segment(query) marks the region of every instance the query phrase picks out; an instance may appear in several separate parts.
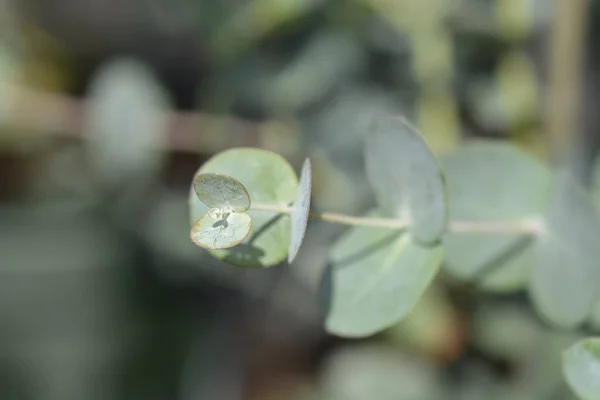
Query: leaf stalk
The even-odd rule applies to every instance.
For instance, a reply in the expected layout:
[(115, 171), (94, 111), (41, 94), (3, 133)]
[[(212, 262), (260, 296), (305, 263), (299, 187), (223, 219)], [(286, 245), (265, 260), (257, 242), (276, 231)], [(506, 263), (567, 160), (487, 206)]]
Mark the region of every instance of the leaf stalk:
[[(463, 221), (457, 220), (448, 222), (447, 232), (458, 233), (501, 234), (521, 234), (534, 236), (539, 234), (541, 229), (539, 220), (534, 219), (523, 219), (525, 220), (503, 221)], [(315, 219), (344, 225), (383, 228), (399, 230), (405, 230), (409, 228), (409, 222), (400, 219), (386, 218), (360, 217), (330, 212), (309, 212), (309, 217)], [(291, 214), (294, 207), (283, 205), (273, 205), (252, 203), (250, 210), (257, 211), (273, 212), (279, 214)]]

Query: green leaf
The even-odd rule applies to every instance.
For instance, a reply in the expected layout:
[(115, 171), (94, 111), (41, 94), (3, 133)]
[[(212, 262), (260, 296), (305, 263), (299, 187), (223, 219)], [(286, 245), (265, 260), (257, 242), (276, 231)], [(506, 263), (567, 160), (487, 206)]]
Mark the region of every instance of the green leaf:
[(590, 190), (593, 197), (594, 202), (598, 208), (600, 205), (600, 156), (597, 156), (594, 163), (591, 174), (591, 185)]
[[(20, 61), (16, 55), (9, 47), (5, 41), (0, 41), (0, 124), (5, 125), (9, 119), (10, 121), (11, 104), (14, 98), (12, 94), (14, 91), (14, 87), (18, 82), (21, 74)], [(6, 138), (0, 138), (3, 142)]]
[(433, 357), (437, 360), (452, 361), (464, 351), (465, 339), (463, 322), (444, 287), (434, 281), (426, 290), (413, 310), (400, 322), (384, 332), (386, 341), (392, 344), (396, 347), (409, 348), (412, 353), (418, 353), (427, 357)]
[[(268, 151), (251, 148), (235, 148), (219, 153), (202, 165), (196, 175), (207, 173), (215, 173), (232, 176), (243, 184), (246, 188), (253, 204), (287, 206), (295, 200), (298, 192), (298, 179), (295, 172), (288, 162), (279, 155)], [(220, 250), (210, 250), (211, 254), (218, 258), (235, 265), (245, 267), (268, 267), (276, 265), (286, 259), (290, 242), (290, 216), (278, 215), (271, 212), (249, 209), (248, 213), (252, 220), (252, 229), (247, 239), (237, 246), (230, 249)], [(208, 212), (208, 207), (199, 200), (192, 186), (189, 193), (191, 225)]]
[(435, 363), (423, 357), (416, 357), (380, 342), (372, 343), (362, 343), (358, 342), (334, 347), (323, 363), (319, 379), (322, 390), (322, 396), (315, 399), (328, 400), (419, 400), (448, 399), (453, 397), (448, 396), (448, 387), (444, 385), (443, 376)]
[(589, 338), (580, 341), (568, 348), (563, 354), (563, 373), (567, 382), (571, 388), (581, 399), (590, 400), (600, 400), (600, 338)]
[(365, 158), (367, 177), (375, 193), (378, 203), (388, 215), (408, 222), (412, 233), (418, 239), (427, 243), (433, 243), (440, 239), (445, 230), (447, 222), (447, 211), (444, 176), (435, 158), (416, 129), (412, 127), (401, 117), (383, 117), (375, 120), (372, 129), (366, 139)]
[(478, 348), (495, 357), (501, 357), (512, 362), (520, 364), (530, 359), (533, 352), (540, 348), (540, 330), (545, 329), (536, 319), (532, 318), (530, 310), (519, 304), (489, 303), (482, 301), (474, 305), (472, 317), (470, 324), (472, 335), (469, 340)]
[(151, 175), (157, 172), (163, 164), (167, 125), (167, 113), (169, 106), (168, 96), (150, 70), (138, 60), (120, 59), (104, 65), (94, 78), (89, 96), (89, 101), (84, 120), (84, 131), (91, 163), (99, 179), (108, 184), (125, 181), (133, 176)]
[(568, 173), (560, 172), (557, 176), (553, 189), (551, 199), (541, 232), (536, 247), (536, 263), (533, 270), (530, 286), (530, 293), (535, 307), (539, 313), (549, 321), (563, 328), (574, 328), (587, 318), (599, 296), (600, 290), (600, 219), (588, 194)]
[[(452, 220), (465, 221), (511, 221), (539, 217), (544, 211), (552, 178), (550, 169), (540, 162), (514, 147), (500, 141), (480, 140), (467, 144), (443, 157), (442, 162), (447, 179), (449, 208)], [(518, 234), (449, 233), (444, 237), (445, 251), (445, 260), (444, 267), (449, 274), (459, 279), (472, 282), (485, 289), (498, 292), (518, 290), (526, 287), (533, 263), (533, 240), (529, 237)]]
[(221, 249), (227, 249), (236, 246), (247, 238), (251, 229), (252, 221), (249, 215), (245, 213), (230, 213), (223, 215), (214, 216), (208, 213), (195, 223), (192, 227), (190, 234), (193, 243), (200, 247), (214, 250)]
[(239, 213), (247, 211), (249, 209), (251, 202), (247, 189), (237, 180), (229, 176), (212, 173), (199, 174), (194, 181), (194, 189), (199, 199), (209, 207), (225, 210), (228, 210)]
[[(388, 229), (359, 227), (352, 229), (335, 244), (330, 253), (330, 263), (324, 277), (320, 290), (323, 310), (326, 317), (325, 325), (328, 332), (344, 337), (365, 337), (392, 326), (403, 318), (413, 309), (439, 269), (443, 253), (441, 245), (431, 246), (423, 246), (413, 239), (412, 235)], [(370, 216), (380, 216), (381, 212), (369, 212)]]
[(600, 301), (597, 301), (594, 306), (591, 313), (590, 314), (588, 319), (591, 329), (592, 329), (597, 332), (600, 332)]
[(299, 185), (298, 196), (293, 206), (291, 216), (291, 224), (290, 243), (288, 251), (288, 263), (292, 263), (294, 260), (299, 250), (304, 238), (307, 226), (310, 206), (312, 181), (311, 164), (308, 158), (304, 162), (301, 173)]
[[(597, 157), (595, 161), (594, 166), (592, 172), (591, 187), (590, 189), (593, 200), (598, 209), (600, 206), (600, 157)], [(590, 324), (593, 329), (600, 331), (600, 300), (595, 305), (589, 319)]]

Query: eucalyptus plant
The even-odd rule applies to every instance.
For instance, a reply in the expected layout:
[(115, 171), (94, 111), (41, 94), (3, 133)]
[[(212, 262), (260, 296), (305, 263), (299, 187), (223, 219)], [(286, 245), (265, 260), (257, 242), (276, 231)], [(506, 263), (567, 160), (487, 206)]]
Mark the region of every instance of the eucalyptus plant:
[[(589, 319), (600, 293), (600, 219), (590, 195), (567, 172), (555, 169), (503, 141), (474, 140), (437, 159), (416, 128), (401, 116), (383, 116), (375, 119), (363, 143), (366, 175), (379, 205), (361, 216), (311, 211), (311, 162), (305, 159), (299, 178), (285, 159), (275, 153), (252, 148), (234, 148), (215, 155), (199, 168), (190, 189), (191, 241), (219, 259), (239, 267), (266, 268), (293, 262), (299, 252), (310, 217), (351, 227), (331, 247), (328, 264), (319, 287), (325, 327), (330, 334), (351, 338), (368, 337), (395, 325), (413, 309), (441, 269), (452, 277), (492, 292), (506, 292), (527, 289), (534, 308), (544, 320), (557, 328), (574, 329)], [(586, 399), (600, 398), (600, 355), (598, 339), (589, 339), (566, 351), (564, 357), (565, 377), (576, 393)]]

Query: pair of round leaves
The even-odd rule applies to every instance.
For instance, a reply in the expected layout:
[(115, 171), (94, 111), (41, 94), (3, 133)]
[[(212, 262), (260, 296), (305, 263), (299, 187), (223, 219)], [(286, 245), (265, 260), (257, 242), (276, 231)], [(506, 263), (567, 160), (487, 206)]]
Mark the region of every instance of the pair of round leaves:
[(199, 199), (211, 209), (205, 215), (195, 223), (191, 231), (191, 239), (198, 246), (211, 249), (226, 249), (237, 245), (246, 239), (251, 229), (252, 221), (249, 215), (244, 212), (249, 209), (251, 203), (249, 195), (243, 184), (230, 176), (211, 173), (198, 175), (194, 182), (194, 189)]
[[(222, 152), (210, 159), (201, 167), (196, 175), (190, 195), (190, 208), (192, 227), (190, 234), (192, 241), (200, 247), (206, 248), (216, 257), (237, 266), (250, 267), (268, 267), (278, 264), (287, 257), (288, 262), (293, 262), (299, 250), (306, 230), (311, 193), (311, 167), (309, 159), (305, 160), (302, 170), (300, 182), (291, 166), (279, 155), (263, 150), (248, 148), (237, 148)], [(289, 212), (290, 216), (281, 214), (280, 211)], [(293, 200), (293, 206), (288, 208)], [(230, 176), (235, 175), (239, 180)]]
[(382, 228), (359, 227), (351, 230), (336, 243), (330, 252), (330, 261), (320, 288), (321, 304), (325, 317), (325, 325), (328, 332), (345, 337), (366, 337), (393, 326), (410, 313), (416, 305), (438, 271), (443, 258), (443, 249), (440, 240), (445, 231), (448, 219), (444, 176), (435, 158), (418, 132), (401, 117), (383, 117), (375, 120), (365, 144), (365, 159), (367, 176), (380, 207), (369, 212), (368, 217), (392, 217), (406, 222), (408, 232)]

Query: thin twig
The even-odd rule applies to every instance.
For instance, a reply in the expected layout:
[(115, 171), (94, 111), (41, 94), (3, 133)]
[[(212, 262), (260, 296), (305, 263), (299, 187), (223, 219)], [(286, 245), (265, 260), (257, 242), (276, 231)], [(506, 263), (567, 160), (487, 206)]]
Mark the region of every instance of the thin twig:
[(470, 233), (493, 234), (514, 234), (535, 235), (540, 232), (539, 223), (535, 220), (515, 220), (513, 221), (453, 221), (449, 222), (448, 229), (449, 232), (458, 233)]
[(402, 230), (406, 229), (409, 225), (406, 221), (395, 219), (364, 217), (359, 217), (327, 212), (310, 212), (308, 217), (321, 220), (340, 224), (358, 226), (377, 227)]
[[(453, 221), (449, 222), (447, 230), (454, 233), (508, 234), (512, 234), (535, 235), (539, 233), (539, 224), (534, 220), (517, 220), (515, 221)], [(356, 226), (375, 227), (400, 230), (404, 230), (410, 227), (408, 222), (399, 219), (385, 218), (360, 217), (328, 212), (310, 212), (309, 217), (315, 219), (345, 225)], [(282, 206), (252, 203), (251, 210), (272, 212), (280, 214), (291, 214), (293, 209), (291, 206)]]

